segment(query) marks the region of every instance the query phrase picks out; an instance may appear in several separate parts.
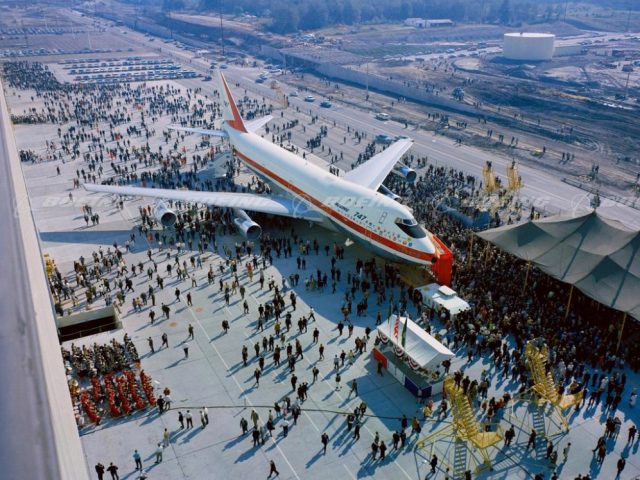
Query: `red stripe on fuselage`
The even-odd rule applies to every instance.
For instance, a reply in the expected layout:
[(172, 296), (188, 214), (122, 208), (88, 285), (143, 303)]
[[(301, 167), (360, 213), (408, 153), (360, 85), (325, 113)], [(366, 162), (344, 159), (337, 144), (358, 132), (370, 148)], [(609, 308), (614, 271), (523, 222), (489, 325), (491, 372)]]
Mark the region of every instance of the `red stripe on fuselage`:
[(383, 245), (401, 253), (427, 262), (436, 256), (394, 242), (354, 222), (349, 218), (330, 208), (317, 199), (311, 196), (299, 188), (250, 158), (234, 148), (235, 153), (251, 166), (282, 186), (294, 194), (298, 195), (344, 225), (360, 233), (369, 239), (374, 240)]

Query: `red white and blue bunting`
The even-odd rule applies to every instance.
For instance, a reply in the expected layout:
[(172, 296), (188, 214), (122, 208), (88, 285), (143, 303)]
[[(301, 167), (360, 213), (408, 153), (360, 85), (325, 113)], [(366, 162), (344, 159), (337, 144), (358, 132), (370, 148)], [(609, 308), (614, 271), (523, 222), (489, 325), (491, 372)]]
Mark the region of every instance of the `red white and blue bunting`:
[(421, 369), (420, 365), (416, 362), (410, 357), (407, 357), (407, 363), (410, 367), (412, 370), (417, 371)]
[(384, 344), (388, 343), (389, 339), (389, 338), (385, 336), (382, 332), (378, 332), (378, 336), (381, 342)]
[(394, 352), (397, 357), (402, 358), (404, 355), (404, 350), (400, 347), (396, 345), (394, 345)]

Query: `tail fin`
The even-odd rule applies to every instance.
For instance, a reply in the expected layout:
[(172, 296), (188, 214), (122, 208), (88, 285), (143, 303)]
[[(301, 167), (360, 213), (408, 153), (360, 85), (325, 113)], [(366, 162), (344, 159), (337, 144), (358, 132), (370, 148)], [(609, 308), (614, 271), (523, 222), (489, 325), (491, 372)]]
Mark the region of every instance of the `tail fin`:
[(220, 80), (220, 84), (223, 106), (223, 118), (227, 125), (238, 131), (246, 133), (247, 131), (231, 92), (222, 72), (220, 70), (219, 74)]

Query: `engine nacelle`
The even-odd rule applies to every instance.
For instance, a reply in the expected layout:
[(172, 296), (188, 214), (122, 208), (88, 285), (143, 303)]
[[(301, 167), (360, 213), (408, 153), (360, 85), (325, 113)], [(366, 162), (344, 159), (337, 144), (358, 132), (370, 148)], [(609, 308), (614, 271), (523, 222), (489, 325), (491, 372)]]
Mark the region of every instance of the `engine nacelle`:
[(253, 221), (247, 214), (244, 210), (238, 209), (233, 209), (234, 216), (233, 221), (236, 226), (242, 235), (248, 240), (256, 240), (260, 238), (261, 234), (261, 229), (260, 225)]
[(392, 170), (392, 173), (404, 177), (406, 181), (410, 183), (414, 183), (417, 178), (417, 174), (414, 170), (410, 168), (405, 165), (399, 164)]
[(401, 197), (396, 194), (389, 189), (383, 184), (381, 184), (377, 191), (388, 197), (396, 201), (400, 201)]
[(176, 213), (169, 209), (167, 205), (163, 201), (159, 201), (155, 203), (153, 210), (153, 215), (158, 222), (165, 227), (173, 227), (177, 221), (177, 217)]

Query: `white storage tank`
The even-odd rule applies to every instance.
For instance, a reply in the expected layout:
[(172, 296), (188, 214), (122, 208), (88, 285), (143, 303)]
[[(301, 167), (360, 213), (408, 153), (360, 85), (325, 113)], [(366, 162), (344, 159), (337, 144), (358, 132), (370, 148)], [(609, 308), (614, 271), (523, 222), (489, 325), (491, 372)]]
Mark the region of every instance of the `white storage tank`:
[(513, 60), (532, 61), (543, 61), (550, 60), (553, 56), (554, 52), (555, 34), (541, 33), (520, 32), (518, 33), (508, 33), (504, 34), (503, 54), (505, 58)]

